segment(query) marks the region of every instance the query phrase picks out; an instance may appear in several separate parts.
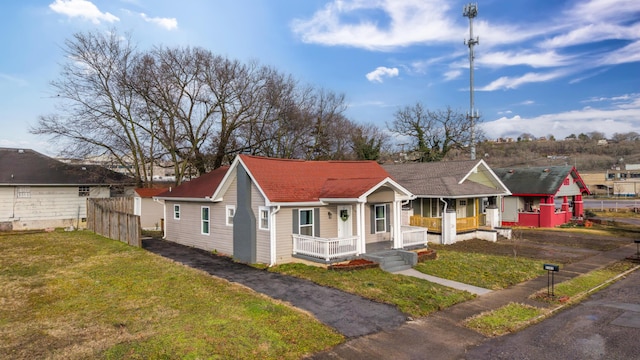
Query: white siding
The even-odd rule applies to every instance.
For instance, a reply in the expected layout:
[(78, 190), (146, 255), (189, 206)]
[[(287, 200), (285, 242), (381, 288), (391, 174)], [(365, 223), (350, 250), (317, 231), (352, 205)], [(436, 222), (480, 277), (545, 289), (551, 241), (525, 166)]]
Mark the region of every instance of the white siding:
[(290, 207), (282, 207), (276, 217), (276, 263), (280, 264), (289, 262), (292, 260), (293, 244), (292, 232), (293, 226), (292, 219), (293, 221), (292, 208)]
[(504, 198), (503, 208), (502, 221), (509, 222), (518, 222), (518, 209), (520, 209), (525, 205), (520, 197), (513, 197), (509, 196)]
[[(164, 215), (163, 209), (163, 205), (160, 203), (155, 201), (151, 198), (145, 198), (135, 197), (141, 200), (141, 213), (140, 217), (141, 221), (141, 227), (144, 229), (159, 229), (161, 221)], [(171, 217), (173, 217), (173, 207), (171, 207)]]
[[(165, 238), (170, 241), (210, 251), (215, 251), (226, 256), (233, 256), (233, 225), (226, 225), (226, 209), (229, 204), (237, 207), (237, 181), (235, 177), (222, 197), (223, 201), (215, 203), (211, 202), (178, 202), (167, 200), (165, 202), (167, 213)], [(259, 207), (265, 205), (265, 201), (255, 184), (252, 184), (252, 209), (256, 218), (256, 260), (260, 263), (270, 263), (270, 231), (259, 229)], [(210, 235), (201, 234), (201, 206), (210, 206)], [(181, 204), (181, 216), (179, 220), (173, 219), (173, 204)], [(289, 233), (290, 243), (291, 238)]]
[[(66, 227), (71, 226), (86, 227), (86, 197), (79, 197), (78, 186), (29, 186), (30, 197), (17, 197), (17, 187), (0, 187), (0, 222), (11, 222), (14, 230), (39, 229), (49, 227)], [(110, 198), (110, 191), (108, 187), (90, 186), (90, 198)]]
[[(221, 254), (232, 256), (233, 252), (233, 243), (232, 234), (224, 223), (225, 215), (225, 207), (222, 203), (204, 202), (177, 202), (166, 200), (165, 204), (167, 211), (165, 238), (170, 241), (189, 246), (209, 251), (215, 251)], [(210, 210), (210, 233), (206, 235), (201, 234), (201, 207), (208, 206)], [(173, 204), (180, 204), (180, 219), (173, 219)]]
[(569, 177), (570, 181), (570, 185), (564, 185), (564, 182), (563, 184), (558, 191), (555, 196), (557, 197), (568, 196), (572, 196), (581, 194), (579, 186), (575, 183), (574, 184), (573, 178)]

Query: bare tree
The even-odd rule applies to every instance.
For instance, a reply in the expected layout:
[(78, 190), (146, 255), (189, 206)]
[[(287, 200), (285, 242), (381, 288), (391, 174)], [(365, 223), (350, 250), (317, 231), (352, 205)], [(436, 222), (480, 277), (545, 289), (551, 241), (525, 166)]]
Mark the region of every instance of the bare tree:
[(150, 177), (147, 171), (148, 160), (152, 155), (150, 151), (151, 133), (138, 119), (139, 100), (127, 85), (135, 59), (134, 49), (128, 38), (124, 39), (114, 32), (107, 34), (97, 33), (75, 34), (71, 39), (66, 41), (64, 49), (66, 61), (63, 65), (60, 79), (50, 82), (59, 100), (58, 109), (66, 115), (54, 114), (41, 116), (36, 126), (30, 130), (35, 134), (48, 135), (65, 147), (64, 154), (78, 156), (106, 156), (113, 159), (133, 176), (140, 187)]
[(388, 129), (393, 133), (409, 137), (413, 142), (413, 150), (419, 153), (419, 160), (423, 162), (438, 161), (445, 157), (451, 150), (464, 148), (470, 141), (471, 122), (465, 115), (454, 111), (449, 106), (444, 110), (428, 111), (421, 103), (417, 103), (413, 106), (408, 106), (397, 111), (392, 122), (387, 124)]

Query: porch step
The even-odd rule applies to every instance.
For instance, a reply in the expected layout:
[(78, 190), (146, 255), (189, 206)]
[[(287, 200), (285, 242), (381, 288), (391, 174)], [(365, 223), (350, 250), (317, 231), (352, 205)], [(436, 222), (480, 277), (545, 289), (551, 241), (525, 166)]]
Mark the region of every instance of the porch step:
[(412, 268), (417, 262), (417, 254), (413, 252), (398, 250), (391, 250), (372, 254), (367, 254), (365, 257), (380, 264), (381, 269), (388, 272), (393, 272), (405, 270)]

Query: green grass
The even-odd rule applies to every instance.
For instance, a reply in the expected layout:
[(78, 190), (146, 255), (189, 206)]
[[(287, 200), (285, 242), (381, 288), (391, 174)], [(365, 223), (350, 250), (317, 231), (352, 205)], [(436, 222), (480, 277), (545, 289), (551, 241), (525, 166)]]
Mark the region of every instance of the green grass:
[[(587, 295), (588, 291), (614, 278), (618, 275), (637, 266), (638, 265), (630, 261), (619, 261), (607, 267), (587, 273), (555, 285), (554, 288), (554, 297), (547, 297), (548, 290), (540, 291), (532, 296), (537, 300), (543, 301), (554, 304), (558, 304), (562, 301), (567, 301), (572, 302), (578, 300)], [(610, 285), (613, 282), (609, 282), (606, 286)]]
[(309, 315), (247, 289), (210, 276), (202, 272), (180, 265), (137, 248), (82, 231), (0, 236), (0, 354), (0, 358), (22, 359), (41, 358), (123, 358), (136, 359), (159, 358), (232, 358), (296, 359), (341, 343), (344, 338)]
[(539, 276), (544, 274), (543, 265), (545, 261), (519, 257), (492, 255), (478, 253), (451, 251), (438, 247), (438, 256), (436, 260), (428, 261), (417, 264), (415, 269), (423, 273), (472, 285), (493, 290), (502, 289)]
[(480, 314), (465, 321), (464, 325), (469, 328), (474, 330), (486, 336), (498, 336), (517, 331), (530, 324), (532, 319), (538, 318), (548, 312), (547, 310), (523, 304), (515, 303), (510, 303), (500, 308)]
[(472, 294), (446, 287), (416, 278), (388, 273), (377, 268), (348, 271), (333, 271), (318, 267), (301, 264), (283, 264), (269, 269), (273, 271), (303, 278), (325, 286), (333, 287), (377, 301), (397, 306), (401, 311), (415, 317), (420, 317), (475, 297)]
[[(465, 320), (464, 325), (487, 336), (499, 336), (516, 331), (543, 319), (553, 312), (548, 308), (539, 308), (523, 304), (511, 303), (498, 309), (486, 312)], [(636, 267), (638, 265), (628, 261), (620, 261), (602, 269), (596, 270), (561, 283), (555, 286), (555, 297), (551, 298), (547, 297), (547, 289), (542, 290), (532, 296), (535, 300), (542, 301), (554, 306), (561, 303), (569, 304), (581, 301), (592, 289), (600, 290), (611, 284), (616, 276)]]

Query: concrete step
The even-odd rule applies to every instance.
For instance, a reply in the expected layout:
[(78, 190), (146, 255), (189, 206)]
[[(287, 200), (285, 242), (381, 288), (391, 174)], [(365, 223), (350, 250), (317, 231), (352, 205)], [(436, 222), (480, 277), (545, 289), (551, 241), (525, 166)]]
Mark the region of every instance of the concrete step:
[(406, 265), (401, 265), (394, 267), (383, 269), (384, 271), (388, 272), (393, 273), (410, 269), (413, 268), (409, 265), (405, 264)]
[(403, 259), (395, 260), (393, 260), (385, 259), (384, 266), (385, 269), (392, 268), (400, 266), (408, 265)]

